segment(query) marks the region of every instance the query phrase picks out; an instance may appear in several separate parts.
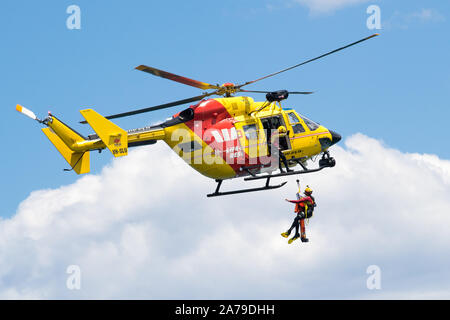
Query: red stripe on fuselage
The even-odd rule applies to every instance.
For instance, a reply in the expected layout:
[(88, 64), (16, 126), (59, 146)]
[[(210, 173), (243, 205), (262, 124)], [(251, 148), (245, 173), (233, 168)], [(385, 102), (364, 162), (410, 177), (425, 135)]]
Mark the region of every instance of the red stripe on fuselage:
[(248, 158), (238, 139), (234, 125), (234, 118), (230, 115), (225, 107), (221, 103), (214, 99), (209, 99), (192, 107), (194, 111), (194, 118), (184, 124), (191, 130), (218, 154), (220, 154), (225, 162), (232, 167), (236, 174), (242, 174), (240, 167), (248, 163)]

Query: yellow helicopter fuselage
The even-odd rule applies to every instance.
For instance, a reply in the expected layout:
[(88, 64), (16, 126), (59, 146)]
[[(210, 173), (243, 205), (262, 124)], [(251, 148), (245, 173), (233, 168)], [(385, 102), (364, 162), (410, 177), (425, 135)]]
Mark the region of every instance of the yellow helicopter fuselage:
[(271, 134), (281, 126), (285, 127), (288, 134), (280, 139), (280, 146), (290, 165), (305, 164), (307, 160), (327, 150), (329, 146), (337, 142), (335, 133), (302, 116), (292, 109), (283, 109), (275, 102), (255, 102), (249, 97), (228, 97), (205, 100), (175, 115), (169, 120), (159, 125), (125, 131), (90, 108), (80, 112), (96, 133), (85, 138), (51, 114), (44, 122), (49, 127), (42, 130), (76, 172), (80, 174), (89, 172), (89, 151), (96, 150), (109, 149), (115, 157), (127, 156), (129, 147), (141, 146), (154, 143), (158, 140), (162, 140), (166, 143), (195, 170), (207, 177), (220, 180), (257, 174), (263, 172), (269, 172), (278, 169), (278, 160), (271, 151)]

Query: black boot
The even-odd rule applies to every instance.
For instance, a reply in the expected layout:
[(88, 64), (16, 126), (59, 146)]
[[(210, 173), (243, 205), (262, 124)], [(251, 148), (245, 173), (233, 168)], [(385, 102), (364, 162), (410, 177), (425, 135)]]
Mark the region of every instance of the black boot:
[(287, 171), (288, 172), (292, 172), (293, 170), (289, 168), (288, 163), (286, 158), (282, 152), (283, 151), (280, 151), (279, 166), (281, 172), (284, 173), (282, 169), (282, 163), (283, 163)]

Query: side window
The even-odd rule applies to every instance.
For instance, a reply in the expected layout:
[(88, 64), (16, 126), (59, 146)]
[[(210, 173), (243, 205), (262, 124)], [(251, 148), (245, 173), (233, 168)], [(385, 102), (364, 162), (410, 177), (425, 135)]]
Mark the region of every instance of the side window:
[(288, 115), (289, 122), (292, 126), (294, 134), (302, 133), (306, 131), (305, 130), (303, 126), (300, 122), (299, 118), (297, 116), (294, 112), (289, 112)]
[(247, 139), (250, 140), (257, 140), (258, 136), (257, 133), (257, 129), (255, 124), (251, 124), (253, 125), (249, 125), (243, 126), (244, 133)]
[(192, 141), (184, 143), (178, 144), (178, 146), (183, 152), (184, 153), (188, 153), (192, 152), (196, 150), (202, 149), (202, 145), (198, 142), (194, 140), (192, 140)]
[(292, 126), (293, 128), (293, 130), (294, 134), (301, 133), (305, 132), (305, 130), (302, 125), (303, 124), (299, 123), (297, 124), (296, 124)]

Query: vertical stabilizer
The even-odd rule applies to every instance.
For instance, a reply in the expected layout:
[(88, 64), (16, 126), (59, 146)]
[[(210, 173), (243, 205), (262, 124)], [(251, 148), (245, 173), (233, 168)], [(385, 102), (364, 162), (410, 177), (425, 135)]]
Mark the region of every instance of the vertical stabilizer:
[(127, 132), (91, 109), (86, 109), (80, 111), (82, 115), (97, 134), (102, 141), (115, 157), (119, 157), (127, 155), (128, 147), (128, 136)]
[(68, 163), (73, 170), (78, 174), (88, 173), (90, 170), (90, 156), (89, 151), (81, 152), (76, 152), (70, 149), (62, 139), (50, 128), (43, 128), (42, 130), (47, 137), (52, 143)]

